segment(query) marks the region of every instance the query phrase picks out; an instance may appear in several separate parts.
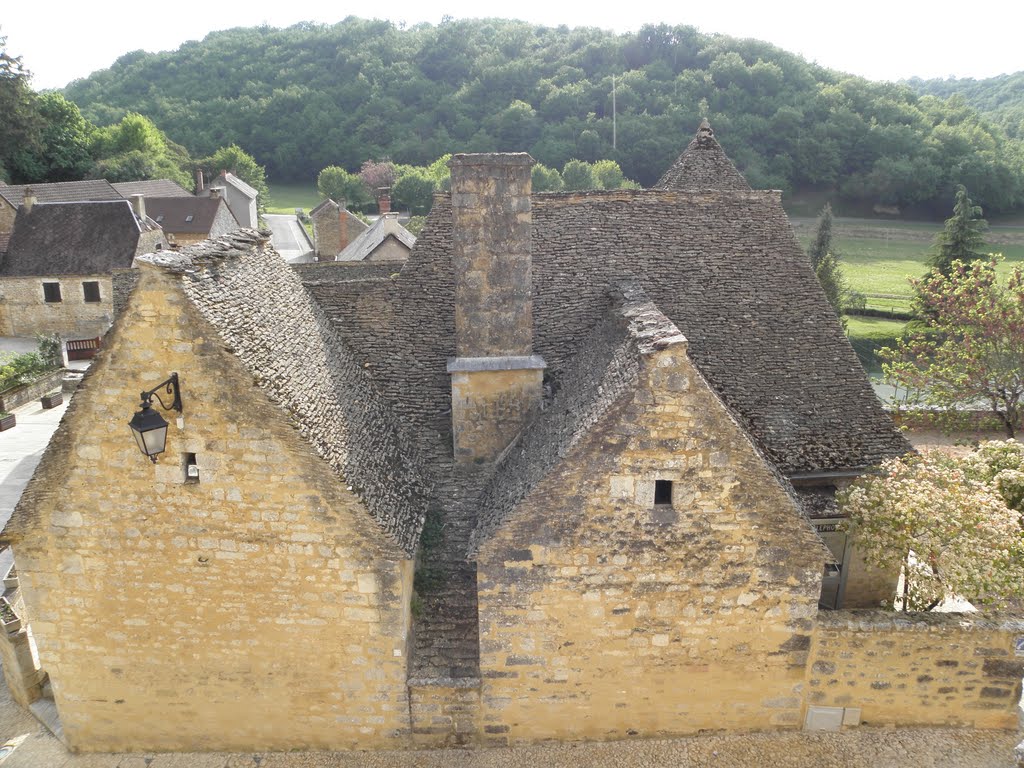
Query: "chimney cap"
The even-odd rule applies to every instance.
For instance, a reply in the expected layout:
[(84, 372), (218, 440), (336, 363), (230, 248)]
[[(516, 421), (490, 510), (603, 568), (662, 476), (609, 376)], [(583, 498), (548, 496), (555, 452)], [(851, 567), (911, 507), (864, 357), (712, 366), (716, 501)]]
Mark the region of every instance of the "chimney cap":
[(516, 153), (462, 153), (453, 155), (449, 162), (449, 167), (464, 166), (531, 166), (536, 162), (526, 151)]

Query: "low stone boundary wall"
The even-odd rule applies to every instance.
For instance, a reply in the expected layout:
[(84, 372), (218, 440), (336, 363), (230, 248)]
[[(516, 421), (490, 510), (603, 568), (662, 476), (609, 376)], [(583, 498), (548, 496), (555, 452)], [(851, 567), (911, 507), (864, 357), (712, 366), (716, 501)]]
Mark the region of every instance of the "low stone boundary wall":
[(1021, 616), (973, 614), (914, 613), (908, 614), (877, 611), (820, 611), (808, 659), (805, 699), (811, 717), (824, 707), (856, 713), (852, 721), (877, 726), (964, 726), (1014, 729), (1018, 727), (1024, 652), (1014, 649), (1024, 641), (1024, 620)]
[(58, 368), (46, 374), (34, 382), (8, 390), (0, 396), (0, 411), (9, 411), (39, 398), (43, 395), (62, 388), (64, 370)]

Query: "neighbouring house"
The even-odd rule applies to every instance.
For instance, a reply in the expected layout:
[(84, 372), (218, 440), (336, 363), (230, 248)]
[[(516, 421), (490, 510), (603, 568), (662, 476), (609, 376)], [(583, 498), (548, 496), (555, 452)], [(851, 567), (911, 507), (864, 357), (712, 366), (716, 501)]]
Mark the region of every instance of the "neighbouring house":
[(368, 261), (373, 262), (386, 262), (406, 261), (417, 239), (398, 222), (398, 213), (384, 213), (369, 227), (348, 244), (336, 257), (335, 261), (344, 262)]
[[(137, 258), (137, 282), (0, 538), (11, 544), (41, 669), (25, 653), (3, 670), (23, 701), (46, 672), (69, 746), (81, 751), (371, 749), (661, 737), (703, 731), (854, 727), (858, 723), (1016, 728), (1021, 668), (1013, 643), (1024, 631), (1021, 620), (823, 609), (819, 603), (857, 605), (894, 592), (894, 580), (829, 551), (816, 531), (836, 486), (909, 447), (879, 405), (788, 223), (778, 192), (749, 190), (704, 123), (679, 163), (705, 175), (694, 188), (684, 174), (656, 189), (531, 194), (528, 154), (455, 155), (451, 195), (438, 197), (409, 259), (390, 277), (345, 276), (346, 269), (293, 269), (278, 257), (263, 234), (245, 229), (177, 251)], [(172, 372), (180, 383), (181, 413), (167, 413), (166, 450), (151, 462), (125, 429), (142, 389), (165, 392)], [(838, 597), (822, 589), (825, 567), (859, 571), (840, 581)], [(4, 659), (24, 637), (0, 637)]]
[(0, 185), (0, 234), (11, 233), (17, 211), (27, 193), (40, 203), (106, 201), (125, 199), (108, 181), (102, 180), (93, 180), (34, 184), (30, 185)]
[(322, 200), (309, 214), (313, 228), (315, 255), (319, 261), (332, 261), (354, 240), (369, 227), (365, 223), (347, 209), (344, 203), (340, 204), (330, 199)]
[(156, 179), (130, 182), (116, 182), (111, 185), (127, 200), (135, 195), (140, 194), (147, 198), (186, 197), (192, 197), (191, 193), (172, 180), (166, 179)]
[(222, 171), (220, 175), (211, 181), (208, 185), (204, 183), (202, 173), (198, 171), (196, 175), (197, 183), (196, 196), (203, 197), (209, 197), (215, 194), (214, 190), (219, 190), (219, 194), (226, 200), (228, 207), (241, 227), (254, 228), (258, 227), (258, 209), (257, 202), (258, 192), (252, 187), (233, 174), (227, 171)]
[(137, 255), (167, 246), (161, 230), (143, 211), (141, 197), (135, 200), (138, 210), (128, 201), (41, 203), (30, 194), (22, 200), (0, 267), (0, 336), (30, 336), (56, 333), (66, 338), (91, 338), (104, 334), (113, 319), (114, 273), (129, 268)]
[(176, 247), (192, 244), (205, 239), (217, 237), (240, 228), (238, 222), (217, 190), (209, 197), (182, 196), (146, 198), (145, 203), (147, 213), (162, 229), (169, 243)]

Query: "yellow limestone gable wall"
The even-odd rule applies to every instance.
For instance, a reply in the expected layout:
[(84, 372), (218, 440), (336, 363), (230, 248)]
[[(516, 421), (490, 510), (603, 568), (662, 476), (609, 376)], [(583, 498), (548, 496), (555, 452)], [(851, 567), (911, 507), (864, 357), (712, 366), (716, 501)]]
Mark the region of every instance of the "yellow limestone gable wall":
[[(690, 362), (682, 342), (641, 358), (640, 385), (631, 399), (606, 416), (519, 505), (508, 522), (480, 549), (478, 558), (483, 734), (488, 743), (645, 737), (696, 732), (703, 729), (746, 730), (800, 726), (803, 681), (826, 552), (784, 488)], [(657, 479), (674, 481), (672, 509), (654, 507), (654, 488)]]
[[(81, 386), (23, 502), (22, 538), (15, 541), (17, 564), (42, 664), (49, 671), (65, 734), (72, 748), (85, 751), (376, 748), (400, 746), (408, 731), (406, 648), (412, 563), (385, 538), (359, 502), (314, 453), (185, 297), (173, 276), (143, 266), (141, 280), (94, 368)], [(142, 389), (156, 385), (172, 371), (180, 372), (185, 428), (178, 428), (171, 412), (167, 451), (156, 466), (138, 452), (127, 425)], [(181, 452), (196, 452), (202, 481), (184, 485)]]

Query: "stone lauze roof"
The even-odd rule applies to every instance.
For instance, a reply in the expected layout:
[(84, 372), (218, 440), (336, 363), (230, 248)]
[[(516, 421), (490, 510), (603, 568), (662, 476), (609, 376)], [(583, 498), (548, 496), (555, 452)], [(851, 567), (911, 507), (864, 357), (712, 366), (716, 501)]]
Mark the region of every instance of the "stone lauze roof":
[(108, 202), (36, 203), (28, 213), (23, 207), (19, 210), (4, 259), (0, 268), (0, 276), (106, 275), (114, 269), (131, 267), (142, 229), (128, 201), (121, 199)]
[[(865, 467), (908, 449), (881, 408), (792, 231), (778, 193), (726, 188), (696, 193), (669, 189), (533, 195), (533, 283), (534, 351), (547, 361), (549, 377), (557, 383), (570, 367), (584, 340), (609, 312), (609, 290), (620, 281), (636, 278), (656, 305), (689, 340), (689, 354), (709, 382), (755, 440), (760, 450), (787, 476)], [(450, 453), (450, 386), (444, 362), (455, 353), (450, 200), (440, 195), (408, 261), (395, 281), (317, 282), (308, 287), (335, 321), (350, 349), (366, 364), (399, 417), (412, 426), (432, 455)], [(698, 168), (732, 166), (711, 135), (704, 132), (675, 165), (694, 168), (685, 156), (696, 153), (711, 157)]]
[(722, 190), (750, 191), (750, 186), (721, 148), (708, 121), (704, 119), (701, 124), (696, 135), (687, 148), (658, 181), (655, 188), (689, 191)]
[(245, 228), (213, 240), (208, 240), (172, 254), (148, 255), (141, 258), (181, 273), (185, 292), (272, 399), (281, 406), (312, 446), (335, 470), (341, 479), (360, 497), (383, 531), (409, 555), (413, 554), (425, 514), (426, 490), (417, 453), (401, 432), (366, 372), (348, 354), (327, 318), (310, 297), (295, 274), (270, 245), (268, 236)]

